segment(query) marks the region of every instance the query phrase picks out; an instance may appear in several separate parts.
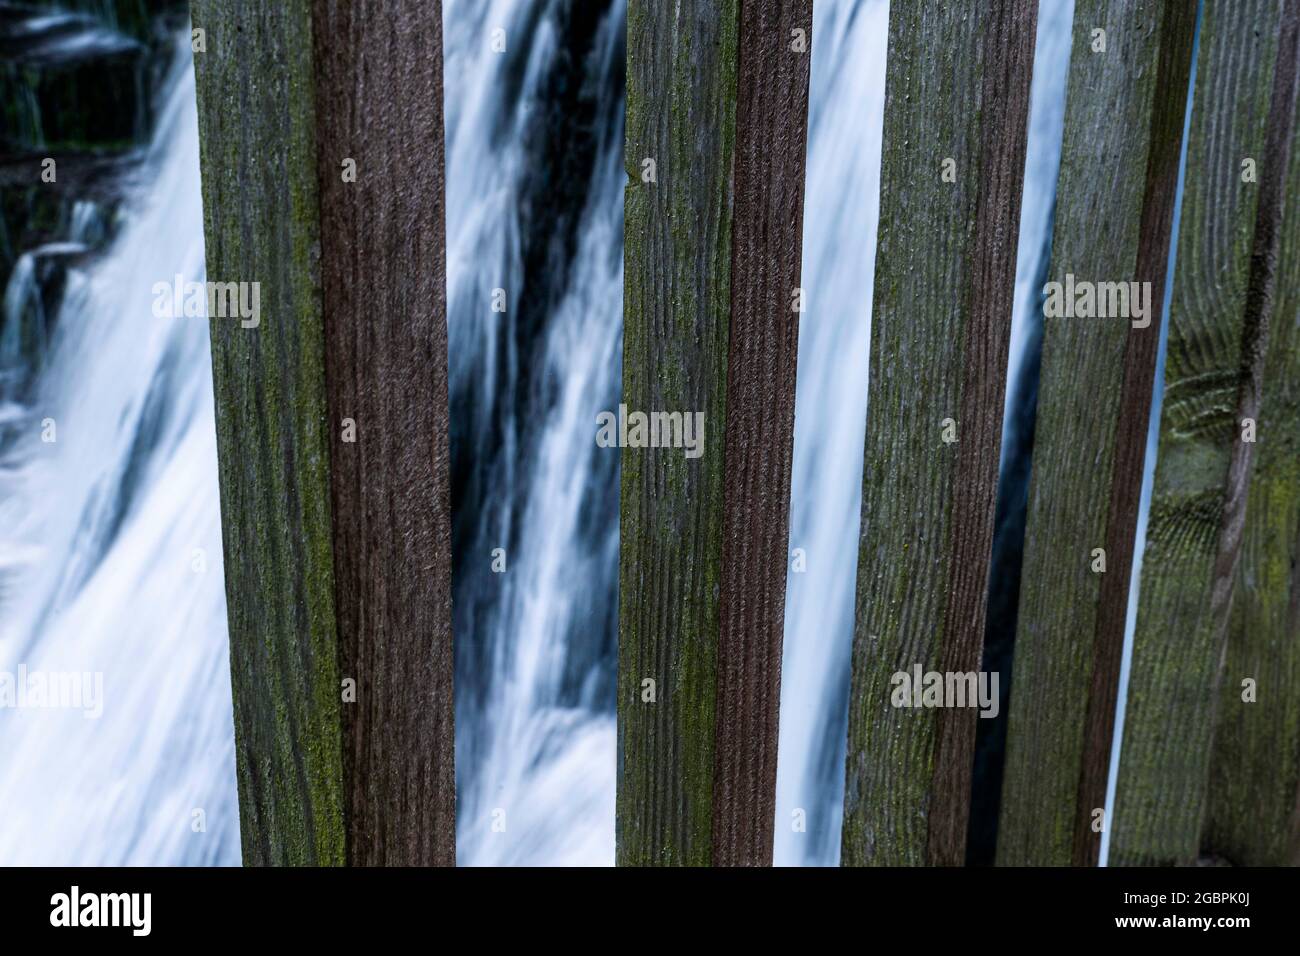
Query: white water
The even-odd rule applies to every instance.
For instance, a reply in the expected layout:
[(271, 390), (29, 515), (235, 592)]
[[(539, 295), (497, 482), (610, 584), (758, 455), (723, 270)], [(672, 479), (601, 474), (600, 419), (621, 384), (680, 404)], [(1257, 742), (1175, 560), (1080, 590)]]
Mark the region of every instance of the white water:
[[(1034, 359), (1029, 349), (1039, 349), (1042, 315), (1039, 305), (1041, 288), (1036, 281), (1050, 255), (1050, 232), (1062, 147), (1066, 84), (1071, 47), (1074, 0), (1041, 0), (1031, 92), (1031, 108), (1017, 258), (1017, 268), (1008, 371), (1008, 397), (1015, 395), (1026, 363)], [(1003, 463), (1008, 444), (1006, 439), (1014, 409), (1009, 401), (1004, 418)]]
[[(89, 720), (81, 710), (0, 709), (0, 864), (237, 864), (239, 847), (212, 396), (206, 320), (154, 318), (152, 285), (180, 274), (192, 281), (204, 280), (197, 124), (188, 42), (181, 44), (142, 180), (146, 189), (127, 207), (125, 224), (104, 257), (71, 273), (45, 367), (30, 405), (8, 410), (26, 425), (0, 457), (0, 671), (103, 672), (103, 716)], [(42, 442), (45, 419), (53, 419), (55, 442)], [(5, 307), (23, 298), (14, 290)]]
[[(187, 55), (171, 82), (140, 196), (109, 253), (71, 280), (50, 359), (31, 407), (4, 406), (4, 416), (28, 422), (23, 440), (5, 449), (0, 468), (0, 670), (102, 671), (106, 704), (98, 721), (76, 712), (0, 710), (1, 863), (238, 863), (239, 855), (210, 369), (205, 321), (152, 317), (153, 282), (204, 279), (197, 137), (192, 71)], [(543, 328), (522, 352), (505, 316), (490, 312), (490, 290), (502, 286), (516, 297), (523, 273), (520, 207), (529, 184), (550, 172), (530, 150), (529, 133), (548, 69), (565, 53), (553, 2), (449, 0), (445, 3), (449, 310), (453, 386), (469, 396), (456, 421), (471, 455), (499, 446), (467, 564), (488, 569), (493, 547), (509, 545), (507, 574), (474, 576), (465, 590), (482, 599), (456, 641), (488, 663), (483, 673), (458, 673), (459, 860), (462, 864), (609, 863), (613, 861), (615, 729), (612, 692), (617, 544), (617, 453), (595, 448), (595, 413), (616, 405), (621, 379), (622, 227), (622, 100), (600, 92), (604, 130), (567, 285), (549, 306)], [(618, 0), (596, 43), (586, 83), (622, 70), (623, 4)], [(5, 308), (16, 313), (32, 292), (30, 262), (16, 270)], [(545, 367), (546, 392), (519, 396), (521, 363)], [(524, 61), (492, 53), (485, 40), (499, 24)], [(509, 399), (529, 409), (494, 433), (492, 411)], [(40, 422), (55, 419), (57, 442), (40, 442)], [(192, 830), (195, 809), (205, 811), (206, 833)], [(206, 572), (192, 571), (195, 549), (204, 551)], [(0, 343), (0, 358), (16, 354), (17, 341)], [(532, 33), (517, 29), (536, 15)]]
[[(883, 0), (831, 0), (815, 3), (802, 271), (805, 305), (800, 327), (789, 547), (806, 551), (807, 571), (788, 574), (780, 717), (774, 859), (784, 866), (838, 861), (843, 782), (849, 665), (859, 529), (871, 310), (879, 204), (879, 182), (889, 4)], [(792, 814), (801, 808), (807, 814), (807, 832), (795, 832)]]
[[(619, 383), (622, 201), (621, 136), (607, 140), (588, 199), (577, 263), (566, 297), (548, 316), (538, 353), (521, 353), (504, 316), (489, 311), (490, 289), (516, 284), (522, 271), (518, 206), (525, 181), (540, 172), (523, 144), (538, 85), (562, 43), (547, 11), (531, 37), (518, 99), (502, 100), (508, 64), (483, 41), (492, 28), (521, 22), (551, 4), (501, 0), (474, 10), (455, 0), (446, 5), (449, 297), (453, 383), (472, 395), (468, 445), (478, 453), (497, 441), (504, 450), (489, 481), (488, 503), (466, 563), (487, 565), (490, 549), (517, 535), (506, 576), (479, 575), (462, 591), (484, 599), (456, 640), (485, 644), (486, 676), (458, 664), (459, 859), (463, 864), (612, 862), (615, 724), (607, 689), (614, 660), (594, 651), (603, 641), (583, 630), (613, 622), (595, 611), (613, 599), (617, 562), (616, 514), (601, 537), (580, 531), (584, 495), (612, 474), (594, 458), (591, 427), (596, 412), (613, 406)], [(827, 0), (816, 5), (804, 246), (804, 283), (809, 299), (801, 330), (791, 543), (808, 553), (808, 572), (789, 575), (776, 830), (777, 863), (831, 864), (837, 861), (863, 439), (888, 11), (886, 0)], [(1012, 377), (1018, 374), (1029, 342), (1035, 275), (1049, 220), (1059, 156), (1061, 102), (1073, 4), (1044, 3), (1036, 71), (1011, 356)], [(531, 430), (508, 414), (499, 435), (486, 411), (517, 390), (520, 364), (542, 359), (560, 387), (552, 405), (529, 404)], [(808, 810), (808, 833), (795, 833), (788, 823), (795, 808)], [(506, 831), (492, 832), (493, 812), (505, 811)], [(610, 28), (623, 29), (621, 2)]]
[[(554, 174), (530, 149), (529, 133), (547, 70), (553, 67), (564, 43), (552, 2), (451, 0), (444, 4), (447, 106), (448, 274), (452, 391), (468, 397), (452, 410), (466, 455), (478, 462), (497, 450), (501, 455), (483, 479), (482, 514), (458, 557), (466, 569), (457, 590), (457, 656), (458, 861), (463, 865), (613, 863), (615, 742), (612, 635), (618, 547), (616, 450), (598, 449), (594, 442), (596, 414), (616, 405), (621, 379), (622, 235), (623, 192), (621, 104), (612, 90), (601, 93), (605, 128), (567, 285), (556, 297), (534, 339), (514, 328), (523, 278), (521, 209), (530, 179)], [(623, 3), (605, 21), (585, 70), (587, 84), (622, 68)], [(496, 27), (506, 28), (507, 44), (526, 44), (523, 73), (514, 100), (505, 95), (513, 59), (490, 51), (489, 36)], [(492, 288), (508, 290), (508, 313), (493, 313), (489, 302)], [(491, 551), (506, 548), (506, 573), (490, 572)], [(526, 391), (520, 375), (526, 366), (543, 382)], [(535, 14), (540, 20), (530, 36), (514, 28)], [(493, 434), (493, 412), (500, 414), (501, 434)], [(523, 413), (502, 409), (515, 402)]]
[[(778, 865), (834, 865), (839, 862), (850, 654), (852, 644), (875, 247), (879, 210), (879, 179), (888, 23), (888, 0), (819, 0), (815, 7), (808, 165), (805, 200), (803, 276), (807, 309), (801, 318), (790, 546), (806, 551), (807, 571), (788, 574), (783, 667), (774, 857)], [(1065, 77), (1073, 12), (1073, 0), (1043, 0), (1039, 16), (1009, 362), (1010, 396), (1032, 345), (1038, 291), (1034, 284), (1045, 244), (1059, 166)], [(794, 811), (804, 810), (806, 832), (793, 827)]]

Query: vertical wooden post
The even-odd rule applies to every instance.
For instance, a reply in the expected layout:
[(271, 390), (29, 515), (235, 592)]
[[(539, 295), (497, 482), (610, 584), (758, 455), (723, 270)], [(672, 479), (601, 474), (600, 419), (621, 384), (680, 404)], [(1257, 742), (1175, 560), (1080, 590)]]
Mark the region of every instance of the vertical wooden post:
[[(1294, 816), (1300, 803), (1300, 322), (1300, 205), (1292, 200), (1284, 211), (1276, 287), (1277, 307), (1270, 322), (1256, 457), (1227, 640), (1227, 651), (1210, 773), (1208, 818), (1201, 837), (1201, 852), (1240, 865), (1300, 865), (1300, 829)], [(1300, 197), (1300, 151), (1293, 131), (1285, 196)], [(1243, 699), (1245, 679), (1255, 680), (1257, 694), (1251, 703)], [(1300, 130), (1299, 103), (1293, 121)]]
[(936, 670), (972, 674), (979, 670), (994, 512), (1037, 10), (1034, 0), (996, 0), (976, 5), (921, 0), (891, 5), (865, 462), (849, 721), (842, 861), (847, 865), (958, 865), (964, 861), (976, 708), (918, 709), (897, 705), (895, 674)]
[(688, 458), (683, 447), (625, 447), (622, 453), (617, 857), (619, 864), (769, 865), (772, 853), (778, 708), (795, 389), (803, 192), (812, 19), (812, 0), (684, 0), (677, 4), (630, 0), (628, 13), (627, 192), (625, 239), (624, 402), (628, 416), (658, 412), (703, 413), (702, 455)]
[(1106, 789), (1135, 534), (1196, 19), (1196, 5), (1179, 0), (1077, 0), (1049, 278), (1071, 297), (1069, 276), (1087, 283), (1142, 283), (1149, 294), (1145, 316), (1123, 315), (1104, 317), (1074, 314), (1046, 317), (1012, 688), (997, 859), (1003, 865), (1096, 865)]
[[(1117, 864), (1191, 864), (1199, 857), (1216, 718), (1229, 690), (1238, 695), (1232, 708), (1260, 706), (1241, 702), (1240, 676), (1256, 677), (1275, 699), (1267, 712), (1277, 715), (1282, 696), (1295, 693), (1281, 674), (1232, 674), (1234, 688), (1224, 687), (1224, 665), (1234, 592), (1247, 522), (1247, 505), (1256, 447), (1274, 436), (1258, 433), (1269, 330), (1276, 311), (1286, 181), (1295, 117), (1300, 3), (1205, 1), (1169, 334), (1161, 428), (1117, 787), (1110, 862)], [(1274, 802), (1269, 826), (1274, 853), (1281, 855), (1293, 806), (1284, 811)], [(1276, 764), (1252, 769), (1249, 775), (1294, 773), (1295, 754), (1276, 753)], [(1294, 643), (1299, 635), (1286, 632), (1288, 612), (1272, 611), (1272, 641)], [(1238, 806), (1242, 825), (1256, 825), (1259, 806)], [(1268, 587), (1294, 599), (1290, 578), (1283, 576)]]
[(443, 172), (441, 17), (439, 2), (192, 0), (193, 23), (206, 31), (208, 49), (196, 59), (208, 276), (211, 281), (259, 283), (261, 312), (257, 325), (213, 316), (211, 326), (243, 850), (247, 864), (453, 864), (454, 804)]

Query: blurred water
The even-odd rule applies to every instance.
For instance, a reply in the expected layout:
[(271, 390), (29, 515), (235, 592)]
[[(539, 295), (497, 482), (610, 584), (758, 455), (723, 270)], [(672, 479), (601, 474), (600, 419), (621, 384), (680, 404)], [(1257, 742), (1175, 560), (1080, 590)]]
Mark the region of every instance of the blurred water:
[[(621, 389), (624, 3), (449, 0), (444, 4), (448, 209), (448, 281), (453, 454), (458, 813), (458, 860), (462, 865), (613, 864), (614, 818), (618, 450), (595, 447), (596, 413), (616, 406)], [(506, 294), (506, 313), (492, 311), (493, 289)], [(494, 549), (504, 550), (505, 571), (492, 571)], [(499, 29), (506, 51), (492, 51), (493, 31)]]
[[(89, 720), (81, 710), (0, 709), (0, 862), (7, 864), (238, 864), (239, 846), (213, 412), (207, 325), (203, 318), (155, 319), (152, 288), (159, 281), (204, 281), (196, 108), (188, 42), (181, 42), (142, 179), (147, 187), (125, 210), (125, 222), (104, 257), (72, 269), (43, 368), (31, 399), (6, 411), (25, 425), (0, 458), (0, 671), (103, 672), (103, 716)], [(93, 228), (91, 206), (74, 216), (74, 233)], [(6, 309), (23, 296), (6, 292)]]
[[(807, 570), (788, 574), (781, 693), (774, 859), (781, 865), (833, 864), (838, 861), (846, 738), (849, 667), (860, 512), (871, 310), (879, 204), (879, 179), (888, 25), (887, 0), (818, 0), (814, 10), (802, 276), (806, 311), (800, 316), (800, 329), (789, 548), (805, 550)], [(795, 832), (791, 815), (800, 808), (806, 812), (806, 832)]]

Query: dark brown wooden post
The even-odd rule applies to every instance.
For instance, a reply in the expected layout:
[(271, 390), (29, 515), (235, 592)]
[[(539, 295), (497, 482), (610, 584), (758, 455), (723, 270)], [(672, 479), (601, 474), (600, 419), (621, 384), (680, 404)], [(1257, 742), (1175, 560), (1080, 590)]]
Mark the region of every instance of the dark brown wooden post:
[(441, 3), (360, 0), (192, 0), (193, 24), (206, 30), (207, 51), (196, 55), (208, 279), (260, 283), (261, 316), (256, 326), (214, 316), (211, 324), (243, 848), (247, 864), (454, 864), (454, 787), (442, 110)]
[(974, 675), (980, 669), (1015, 271), (1037, 9), (1035, 0), (996, 0), (974, 5), (919, 0), (891, 3), (881, 183), (881, 208), (875, 283), (842, 851), (844, 865), (958, 865), (964, 862), (977, 710), (973, 707), (920, 709), (897, 705), (895, 674), (936, 671)]
[(666, 412), (703, 415), (701, 454), (689, 458), (682, 447), (624, 447), (622, 458), (617, 856), (619, 864), (769, 865), (772, 855), (777, 731), (797, 349), (802, 212), (812, 20), (812, 0), (682, 0), (680, 4), (630, 0), (628, 12), (627, 192), (625, 240), (624, 402), (628, 414)]
[[(1195, 28), (1196, 5), (1176, 0), (1079, 0), (1076, 8), (1049, 280), (1072, 300), (1067, 315), (1046, 314), (1034, 454), (1028, 508), (997, 858), (1004, 865), (1095, 865), (1098, 859), (1138, 510)], [(1127, 313), (1107, 316), (1075, 314), (1071, 278), (1096, 288), (1138, 282), (1148, 293), (1145, 316), (1137, 317), (1131, 294)]]

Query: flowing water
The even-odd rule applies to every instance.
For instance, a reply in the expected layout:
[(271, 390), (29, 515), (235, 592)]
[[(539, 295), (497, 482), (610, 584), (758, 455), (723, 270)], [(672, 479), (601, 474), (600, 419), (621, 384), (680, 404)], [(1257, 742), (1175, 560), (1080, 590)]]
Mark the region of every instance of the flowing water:
[[(615, 407), (621, 390), (624, 4), (549, 0), (449, 0), (444, 6), (447, 108), (448, 276), (453, 455), (458, 812), (458, 860), (465, 865), (613, 863), (619, 450), (596, 448), (596, 414)], [(503, 291), (505, 312), (493, 311), (493, 289)], [(493, 30), (501, 29), (505, 52), (492, 49)]]
[[(32, 390), (18, 398), (9, 390), (2, 413), (14, 436), (0, 450), (0, 674), (102, 674), (102, 701), (68, 709), (0, 708), (0, 861), (6, 864), (233, 864), (240, 858), (207, 321), (201, 318), (160, 319), (153, 316), (154, 283), (204, 280), (196, 109), (188, 43), (180, 44), (152, 146), (140, 171), (141, 191), (126, 204), (124, 222), (102, 257), (72, 264), (56, 322)], [(67, 241), (29, 253), (30, 257), (75, 253), (98, 224), (94, 205), (78, 205)], [(30, 293), (29, 269), (20, 263), (5, 293), (6, 327), (12, 330)], [(0, 343), (6, 382), (19, 377), (13, 343)]]
[[(455, 460), (459, 838), (461, 863), (611, 862), (615, 739), (612, 689), (616, 636), (617, 462), (592, 444), (595, 414), (616, 404), (619, 391), (622, 197), (622, 2), (575, 32), (560, 2), (501, 0), (481, 7), (455, 0), (446, 5), (449, 278)], [(885, 0), (822, 0), (815, 7), (803, 280), (809, 307), (802, 320), (790, 546), (807, 552), (807, 572), (790, 574), (782, 694), (776, 861), (795, 865), (837, 861), (866, 392), (888, 13)], [(1039, 42), (1058, 81), (1036, 80), (1032, 148), (1045, 154), (1029, 165), (1011, 365), (1017, 371), (1034, 339), (1028, 314), (1052, 202), (1060, 137), (1060, 101), (1072, 6), (1067, 0), (1043, 15)], [(509, 26), (504, 55), (488, 47), (492, 28)], [(505, 314), (491, 311), (492, 289), (508, 290)], [(537, 192), (539, 174), (545, 191), (568, 190), (569, 206)], [(493, 548), (505, 549), (506, 572), (491, 571)], [(807, 833), (788, 825), (798, 808), (807, 811)]]

